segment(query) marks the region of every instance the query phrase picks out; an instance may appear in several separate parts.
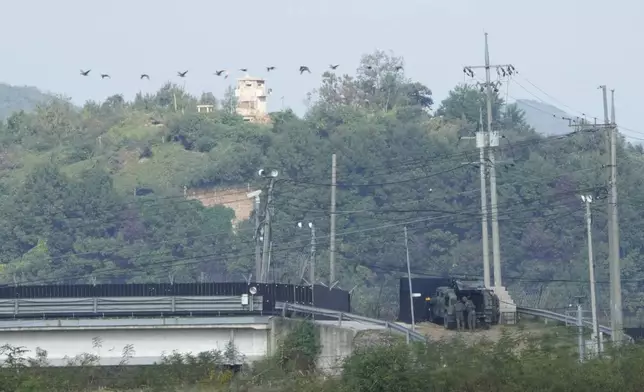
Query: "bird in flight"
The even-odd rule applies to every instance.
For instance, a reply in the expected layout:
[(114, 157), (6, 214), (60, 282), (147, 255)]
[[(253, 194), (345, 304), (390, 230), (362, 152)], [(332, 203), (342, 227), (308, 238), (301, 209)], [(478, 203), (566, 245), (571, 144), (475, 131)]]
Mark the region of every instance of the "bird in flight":
[(300, 66), (300, 69), (299, 67), (300, 74), (304, 74), (302, 73), (307, 72), (310, 74), (311, 72), (309, 68), (310, 67), (304, 66)]
[(224, 79), (227, 79), (229, 75), (227, 71), (225, 70), (217, 70), (214, 74), (217, 76), (221, 76), (222, 74), (224, 75)]
[(108, 74), (101, 74), (101, 79), (109, 78), (111, 79), (110, 75)]
[(145, 74), (141, 74), (140, 77), (140, 79), (148, 79), (148, 80), (150, 79), (149, 75)]
[(333, 65), (332, 63), (330, 66), (330, 69), (335, 70), (339, 67), (339, 64)]
[(177, 74), (178, 76), (183, 78), (184, 77), (185, 77), (188, 72), (187, 70), (183, 72), (177, 72)]
[(247, 68), (240, 68), (240, 71), (245, 72), (249, 71), (248, 70)]
[(267, 72), (269, 72), (274, 70), (277, 68), (274, 66), (269, 66), (267, 67), (266, 68)]
[(83, 71), (81, 68), (80, 73), (83, 76), (88, 76), (88, 75), (91, 71), (91, 69), (86, 71)]

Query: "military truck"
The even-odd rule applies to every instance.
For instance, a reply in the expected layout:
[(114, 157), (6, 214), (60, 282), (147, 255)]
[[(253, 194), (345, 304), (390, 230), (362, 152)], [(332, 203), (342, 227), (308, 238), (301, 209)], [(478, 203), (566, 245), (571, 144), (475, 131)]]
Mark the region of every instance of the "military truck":
[(476, 311), (477, 327), (480, 326), (487, 329), (492, 325), (498, 324), (500, 317), (500, 305), (499, 300), (492, 290), (488, 289), (480, 282), (452, 279), (449, 285), (438, 287), (434, 296), (429, 299), (427, 312), (429, 316), (430, 321), (438, 324), (442, 323), (446, 329), (450, 329), (456, 326), (456, 317), (454, 309), (454, 305), (464, 297), (469, 298), (474, 303)]

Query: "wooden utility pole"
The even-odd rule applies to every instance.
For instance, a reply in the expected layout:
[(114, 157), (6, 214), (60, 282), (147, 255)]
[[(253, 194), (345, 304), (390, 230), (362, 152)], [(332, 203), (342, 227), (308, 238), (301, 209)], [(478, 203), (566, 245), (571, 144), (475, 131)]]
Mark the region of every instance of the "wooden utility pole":
[(335, 257), (336, 249), (335, 245), (336, 223), (336, 199), (337, 177), (337, 171), (336, 154), (332, 154), (332, 167), (331, 190), (331, 203), (330, 210), (331, 208), (330, 225), (330, 245), (329, 252), (330, 250), (329, 261), (330, 264), (329, 287), (334, 285), (336, 280), (335, 275)]

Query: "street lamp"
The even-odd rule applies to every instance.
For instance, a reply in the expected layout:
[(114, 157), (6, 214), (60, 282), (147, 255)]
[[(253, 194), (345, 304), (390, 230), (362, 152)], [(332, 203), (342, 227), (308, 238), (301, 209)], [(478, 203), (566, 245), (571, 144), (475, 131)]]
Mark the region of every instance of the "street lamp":
[(259, 212), (261, 202), (260, 197), (262, 190), (255, 190), (257, 191), (250, 192), (246, 195), (249, 199), (254, 198), (255, 229), (255, 233), (254, 237), (255, 241), (255, 276), (256, 280), (260, 279), (261, 271), (262, 267), (261, 250), (260, 220), (260, 210)]
[(276, 169), (259, 169), (257, 174), (261, 177), (270, 179), (265, 212), (264, 235), (261, 264), (261, 274), (259, 278), (259, 282), (265, 282), (266, 276), (268, 272), (270, 260), (270, 247), (272, 239), (271, 234), (271, 221), (272, 215), (270, 209), (272, 202), (274, 184), (275, 180), (279, 173)]
[(599, 354), (602, 350), (601, 341), (597, 311), (596, 288), (596, 284), (594, 268), (593, 248), (592, 237), (592, 225), (591, 210), (590, 206), (593, 200), (592, 195), (580, 195), (581, 199), (585, 206), (585, 213), (587, 230), (588, 252), (588, 262), (591, 297), (591, 306), (593, 330), (593, 336), (597, 343), (597, 351)]
[[(311, 306), (315, 306), (315, 297), (314, 293), (315, 289), (315, 267), (316, 245), (316, 239), (315, 226), (312, 222), (308, 222), (308, 226), (311, 232), (310, 251), (310, 266), (309, 264), (310, 273), (311, 297)], [(299, 229), (303, 228), (303, 223), (298, 221), (297, 225)]]
[[(308, 226), (311, 232), (311, 240), (310, 245), (311, 243), (310, 256), (310, 272), (309, 270), (310, 276), (310, 283), (313, 287), (315, 283), (315, 267), (316, 245), (316, 238), (315, 227), (312, 222), (308, 222)], [(297, 225), (299, 229), (303, 228), (303, 223), (298, 221)]]
[(269, 169), (261, 169), (258, 171), (258, 175), (261, 177), (268, 178), (276, 178), (279, 174), (279, 172), (275, 169), (267, 170)]

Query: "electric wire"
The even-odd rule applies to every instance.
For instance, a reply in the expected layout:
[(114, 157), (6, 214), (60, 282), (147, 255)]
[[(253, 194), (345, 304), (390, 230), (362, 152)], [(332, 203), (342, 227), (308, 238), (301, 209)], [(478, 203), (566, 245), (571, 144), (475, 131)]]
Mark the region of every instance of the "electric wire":
[[(131, 266), (127, 269), (118, 268), (96, 271), (96, 275), (103, 274), (110, 272), (129, 272), (152, 266), (161, 266), (171, 264), (169, 267), (177, 267), (177, 262), (186, 261), (178, 265), (187, 265), (206, 258), (212, 258), (218, 261), (228, 260), (237, 257), (242, 257), (236, 252), (230, 252), (222, 256), (222, 254), (209, 254), (176, 259), (154, 261), (137, 266)], [(405, 225), (411, 225), (419, 223), (462, 215), (473, 215), (477, 218), (475, 214), (463, 211), (459, 211), (439, 216), (431, 216), (409, 220), (394, 220), (390, 223), (371, 227), (341, 231), (336, 233), (336, 237), (343, 237), (351, 235), (375, 231)], [(301, 244), (283, 248), (274, 248), (273, 253), (297, 249), (301, 249)], [(46, 282), (54, 282), (62, 280), (60, 279), (50, 279), (25, 282), (31, 284), (36, 284)], [(291, 244), (309, 238), (304, 237), (286, 242), (286, 244)], [(514, 204), (523, 206), (516, 211), (529, 211), (522, 202)], [(329, 235), (322, 235), (317, 238), (319, 242), (329, 238)], [(86, 274), (74, 277), (77, 279), (87, 278)], [(576, 190), (571, 194), (576, 194), (576, 192), (587, 191), (590, 189), (584, 189)], [(254, 252), (242, 256), (254, 256)], [(64, 280), (76, 280), (73, 278), (68, 278)], [(160, 254), (156, 253), (153, 255), (157, 256)], [(140, 255), (141, 258), (147, 255)], [(190, 260), (193, 262), (186, 262)]]

